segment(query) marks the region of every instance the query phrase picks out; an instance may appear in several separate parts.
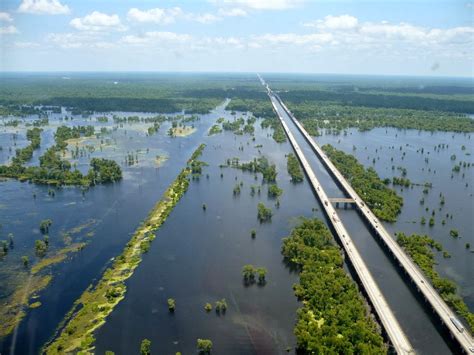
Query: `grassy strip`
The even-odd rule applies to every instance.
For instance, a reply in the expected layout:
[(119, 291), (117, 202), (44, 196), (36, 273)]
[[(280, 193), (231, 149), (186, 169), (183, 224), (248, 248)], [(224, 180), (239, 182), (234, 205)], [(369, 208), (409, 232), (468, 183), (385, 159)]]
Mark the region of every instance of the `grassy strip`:
[(341, 173), (348, 181), (354, 189), (363, 199), (372, 210), (376, 216), (382, 220), (390, 222), (395, 222), (403, 204), (403, 198), (397, 195), (395, 191), (387, 187), (382, 179), (378, 175), (374, 169), (370, 167), (367, 170), (353, 155), (347, 154), (326, 143), (322, 148), (332, 162)]
[(152, 210), (146, 219), (138, 228), (131, 239), (127, 244), (121, 255), (116, 258), (114, 262), (104, 273), (101, 279), (95, 287), (90, 287), (80, 296), (67, 316), (65, 326), (58, 337), (44, 348), (44, 352), (48, 354), (60, 354), (81, 351), (88, 353), (93, 350), (94, 339), (93, 332), (104, 324), (108, 315), (112, 312), (114, 308), (125, 296), (126, 290), (125, 281), (132, 276), (135, 269), (142, 260), (142, 254), (148, 250), (151, 242), (155, 237), (153, 233), (162, 225), (173, 208), (184, 194), (189, 186), (188, 176), (192, 173), (191, 165), (200, 155), (205, 146), (201, 144), (188, 161), (188, 166), (182, 170), (175, 180), (168, 188), (161, 199)]
[(59, 250), (53, 255), (42, 259), (32, 267), (29, 274), (25, 272), (18, 288), (0, 305), (0, 338), (9, 335), (25, 316), (26, 312), (25, 310), (28, 305), (30, 308), (36, 308), (42, 304), (38, 302), (33, 303), (33, 307), (29, 302), (32, 297), (47, 286), (53, 278), (51, 274), (45, 275), (39, 273), (48, 267), (59, 263), (65, 260), (69, 253), (79, 252), (87, 243), (75, 243)]
[(438, 274), (434, 267), (436, 263), (432, 249), (435, 249), (442, 253), (443, 249), (441, 245), (428, 236), (424, 236), (415, 234), (408, 236), (403, 233), (397, 233), (397, 241), (413, 260), (422, 270), (430, 280), (434, 288), (438, 291), (445, 302), (466, 320), (472, 333), (474, 329), (474, 314), (470, 312), (467, 306), (462, 299), (457, 293), (457, 287), (455, 283), (449, 279), (443, 278)]
[(16, 290), (8, 299), (5, 303), (0, 304), (0, 338), (4, 337), (12, 333), (16, 326), (19, 324), (26, 314), (26, 310), (25, 309), (28, 305), (30, 298), (37, 293), (45, 288), (49, 284), (52, 279), (52, 275), (34, 275), (28, 277), (21, 287)]
[(345, 272), (343, 266), (343, 259), (339, 247), (335, 244), (331, 233), (322, 221), (317, 219), (303, 219), (302, 223), (293, 229), (290, 236), (283, 239), (282, 253), (288, 263), (299, 271), (300, 280), (298, 284), (294, 285), (295, 294), (302, 303), (302, 307), (297, 310), (297, 322), (294, 330), (297, 340), (297, 353), (312, 354), (386, 354), (387, 349), (376, 323), (369, 315), (363, 299), (355, 283)]
[(31, 268), (31, 274), (35, 275), (42, 270), (47, 267), (61, 262), (66, 259), (67, 255), (72, 252), (76, 252), (81, 250), (85, 247), (86, 243), (75, 243), (71, 245), (60, 250), (54, 255), (50, 257), (44, 258), (42, 259)]

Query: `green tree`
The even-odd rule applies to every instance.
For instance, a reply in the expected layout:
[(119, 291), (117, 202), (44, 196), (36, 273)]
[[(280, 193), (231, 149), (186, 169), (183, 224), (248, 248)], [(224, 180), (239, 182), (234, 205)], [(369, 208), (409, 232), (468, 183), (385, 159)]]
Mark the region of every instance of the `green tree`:
[(167, 301), (169, 311), (173, 313), (174, 312), (176, 307), (176, 303), (174, 299), (173, 298), (169, 298)]
[(256, 270), (254, 266), (250, 264), (246, 264), (242, 269), (242, 275), (246, 283), (253, 283), (255, 280), (255, 276)]
[(209, 354), (211, 353), (213, 344), (211, 340), (207, 339), (197, 339), (197, 348), (200, 354)]
[(151, 341), (147, 339), (143, 339), (140, 346), (140, 354), (143, 355), (151, 355)]
[(22, 256), (21, 258), (23, 265), (25, 268), (29, 266), (29, 257), (27, 256)]
[(259, 267), (255, 269), (258, 276), (258, 283), (262, 285), (266, 283), (266, 279), (267, 269), (263, 267)]

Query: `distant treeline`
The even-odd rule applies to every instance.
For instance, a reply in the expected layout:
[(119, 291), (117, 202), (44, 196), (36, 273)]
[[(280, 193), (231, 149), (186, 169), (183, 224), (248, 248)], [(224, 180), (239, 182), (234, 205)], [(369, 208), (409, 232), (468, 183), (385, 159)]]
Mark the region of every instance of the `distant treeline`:
[(338, 92), (326, 90), (293, 90), (295, 91), (284, 92), (280, 93), (281, 98), (297, 104), (307, 101), (328, 101), (348, 105), (369, 107), (376, 108), (402, 108), (422, 110), (426, 110), (445, 111), (461, 113), (474, 113), (474, 101), (454, 99), (432, 98), (413, 95), (391, 95), (382, 93), (378, 94), (372, 93), (361, 93), (352, 91), (348, 92)]

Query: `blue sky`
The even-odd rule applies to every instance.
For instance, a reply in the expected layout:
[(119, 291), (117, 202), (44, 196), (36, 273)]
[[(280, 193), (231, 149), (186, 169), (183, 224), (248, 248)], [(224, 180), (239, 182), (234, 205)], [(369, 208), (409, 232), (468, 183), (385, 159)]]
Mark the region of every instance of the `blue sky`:
[(268, 0), (131, 1), (125, 0), (80, 1), (64, 0), (2, 0), (0, 4), (0, 71), (198, 71), (285, 72), (455, 76), (473, 76), (474, 4), (471, 0), (368, 1)]

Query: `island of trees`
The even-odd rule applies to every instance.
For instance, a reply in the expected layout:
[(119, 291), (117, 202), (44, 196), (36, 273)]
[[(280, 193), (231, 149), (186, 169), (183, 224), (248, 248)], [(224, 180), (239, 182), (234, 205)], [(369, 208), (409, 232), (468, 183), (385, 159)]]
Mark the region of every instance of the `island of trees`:
[(302, 302), (302, 306), (297, 310), (297, 321), (294, 331), (296, 336), (298, 353), (311, 354), (386, 354), (387, 350), (377, 325), (368, 313), (362, 297), (355, 283), (344, 271), (341, 251), (336, 245), (330, 232), (321, 220), (313, 219), (304, 219), (300, 225), (293, 229), (289, 237), (283, 239), (282, 253), (286, 262), (299, 271), (299, 283), (294, 286), (295, 294)]
[(370, 167), (366, 169), (357, 160), (353, 155), (347, 154), (328, 144), (322, 147), (327, 156), (355, 190), (373, 211), (376, 216), (382, 220), (390, 222), (395, 222), (403, 204), (403, 198), (397, 195), (395, 191), (387, 187), (383, 180), (379, 177), (376, 171)]
[(440, 294), (444, 301), (469, 323), (470, 332), (474, 332), (474, 314), (470, 312), (467, 306), (461, 297), (457, 294), (457, 287), (454, 282), (439, 275), (435, 269), (436, 260), (433, 251), (443, 252), (442, 245), (426, 235), (417, 235), (419, 234), (406, 235), (403, 233), (397, 233), (397, 241), (419, 267), (420, 267), (430, 280), (434, 287)]

